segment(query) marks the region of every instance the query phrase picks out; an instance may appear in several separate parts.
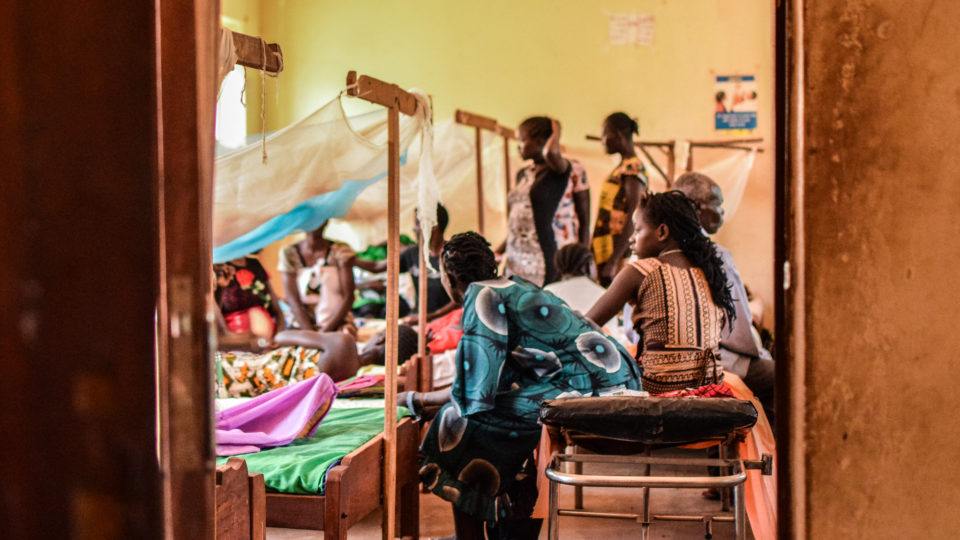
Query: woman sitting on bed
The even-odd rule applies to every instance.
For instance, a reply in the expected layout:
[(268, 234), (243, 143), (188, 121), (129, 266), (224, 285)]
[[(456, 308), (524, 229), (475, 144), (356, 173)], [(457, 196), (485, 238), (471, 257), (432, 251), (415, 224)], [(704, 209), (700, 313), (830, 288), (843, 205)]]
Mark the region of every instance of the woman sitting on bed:
[(355, 284), (352, 269), (354, 253), (348, 246), (328, 240), (323, 236), (328, 222), (324, 222), (319, 228), (307, 234), (303, 240), (285, 247), (281, 253), (278, 268), (283, 277), (284, 298), (291, 308), (289, 326), (305, 330), (316, 330), (322, 332), (346, 331), (355, 335), (356, 330), (353, 326), (351, 309), (354, 298)]
[(596, 322), (608, 321), (628, 303), (634, 305), (633, 320), (635, 329), (641, 337), (638, 349), (638, 359), (643, 371), (642, 387), (652, 395), (722, 382), (723, 374), (719, 361), (719, 341), (724, 320), (731, 321), (735, 315), (733, 302), (723, 264), (714, 244), (703, 232), (694, 203), (678, 190), (648, 196), (634, 215), (634, 232), (631, 239), (632, 249), (639, 259), (630, 261), (617, 275), (610, 287), (586, 316)]
[(588, 321), (571, 311), (563, 302), (522, 278), (498, 279), (496, 261), (487, 241), (475, 232), (454, 235), (443, 248), (440, 261), (441, 281), (452, 299), (463, 305), (462, 325), (464, 334), (457, 349), (457, 376), (451, 389), (427, 394), (403, 393), (399, 400), (417, 411), (442, 405), (421, 448), (423, 456), (420, 477), (427, 488), (453, 504), (457, 539), (464, 540), (484, 538), (484, 525), (490, 538), (535, 538), (540, 525), (529, 519), (536, 497), (536, 475), (529, 473), (529, 459), (540, 438), (539, 409), (541, 401), (562, 396), (595, 395), (639, 388), (637, 366), (620, 346), (596, 330)]
[(254, 254), (229, 261), (213, 265), (216, 285), (214, 297), (222, 318), (221, 326), (235, 333), (249, 333), (261, 337), (271, 337), (279, 329), (283, 329), (283, 318), (270, 283), (268, 274)]
[[(343, 332), (318, 332), (310, 330), (282, 330), (282, 322), (267, 274), (255, 258), (248, 257), (243, 260), (214, 265), (215, 287), (214, 298), (220, 310), (217, 361), (218, 397), (252, 397), (326, 372), (335, 382), (353, 376), (362, 365), (383, 364), (384, 352), (383, 342), (373, 342), (358, 353), (355, 338)], [(409, 357), (416, 349), (416, 333), (407, 327), (401, 334), (401, 356)], [(413, 349), (402, 345), (413, 342)]]

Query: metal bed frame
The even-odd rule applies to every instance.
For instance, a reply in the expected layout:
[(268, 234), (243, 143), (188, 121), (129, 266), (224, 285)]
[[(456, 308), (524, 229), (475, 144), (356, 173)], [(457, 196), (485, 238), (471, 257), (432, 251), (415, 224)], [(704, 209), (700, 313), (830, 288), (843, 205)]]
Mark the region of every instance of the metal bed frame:
[[(705, 528), (705, 539), (713, 538), (713, 522), (733, 522), (736, 540), (746, 539), (746, 523), (744, 489), (748, 469), (761, 470), (764, 475), (772, 474), (772, 458), (769, 454), (756, 461), (739, 459), (734, 438), (720, 444), (720, 458), (680, 458), (652, 457), (650, 447), (646, 448), (644, 455), (562, 454), (555, 455), (546, 470), (549, 486), (548, 538), (554, 540), (559, 538), (559, 516), (623, 519), (641, 522), (642, 538), (647, 540), (652, 520), (669, 521), (702, 522)], [(722, 494), (722, 512), (714, 514), (650, 514), (650, 492), (652, 488), (696, 489), (719, 488)], [(591, 511), (583, 510), (582, 487), (639, 488), (643, 490), (642, 514)], [(721, 472), (721, 476), (651, 476), (652, 465), (668, 465), (688, 467), (717, 467)], [(642, 474), (612, 475), (583, 474), (583, 467), (586, 463), (629, 464), (642, 466)], [(575, 487), (575, 508), (567, 509), (559, 507), (559, 488), (561, 484)], [(730, 514), (727, 487), (733, 490), (733, 510)], [(575, 472), (564, 472), (565, 463), (571, 463)]]

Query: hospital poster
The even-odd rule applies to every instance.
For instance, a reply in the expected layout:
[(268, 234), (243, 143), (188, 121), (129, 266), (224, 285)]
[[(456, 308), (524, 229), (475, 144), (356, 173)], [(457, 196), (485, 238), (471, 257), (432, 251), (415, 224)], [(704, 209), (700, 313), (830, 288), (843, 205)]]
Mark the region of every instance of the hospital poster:
[(757, 87), (755, 75), (717, 75), (715, 85), (715, 130), (730, 131), (748, 131), (757, 129)]

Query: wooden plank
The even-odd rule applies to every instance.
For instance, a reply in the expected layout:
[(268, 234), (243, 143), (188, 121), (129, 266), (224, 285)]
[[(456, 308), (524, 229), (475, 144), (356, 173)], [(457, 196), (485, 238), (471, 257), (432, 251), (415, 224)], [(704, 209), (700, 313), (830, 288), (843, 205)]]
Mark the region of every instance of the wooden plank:
[(382, 534), (385, 539), (393, 540), (396, 522), (396, 436), (397, 352), (398, 348), (397, 329), (399, 314), (398, 278), (399, 264), (399, 113), (414, 115), (417, 109), (417, 102), (413, 95), (404, 91), (394, 84), (390, 84), (368, 76), (358, 76), (354, 70), (347, 73), (347, 94), (388, 107), (388, 200), (387, 279), (385, 389), (385, 407), (383, 441), (385, 448), (383, 463), (383, 483), (384, 505)]
[(671, 188), (676, 175), (675, 170), (676, 170), (675, 147), (674, 141), (670, 145), (665, 151), (667, 158), (667, 171), (666, 184), (667, 188)]
[(398, 86), (364, 75), (358, 77), (355, 71), (349, 71), (347, 77), (347, 94), (354, 97), (358, 97), (389, 108), (397, 108), (401, 112), (407, 115), (415, 115), (417, 108), (417, 102), (415, 97)]
[(266, 540), (266, 494), (264, 478), (262, 474), (254, 474), (249, 476), (249, 481), (250, 505), (249, 509), (251, 530), (250, 528), (250, 538), (253, 540)]
[(91, 0), (78, 6), (0, 1), (0, 52), (4, 65), (4, 81), (0, 86), (0, 260), (0, 358), (3, 364), (4, 390), (0, 394), (0, 417), (5, 443), (0, 456), (0, 475), (3, 479), (0, 524), (3, 538), (163, 538), (161, 476), (156, 463), (156, 440), (154, 308), (157, 292), (155, 185), (157, 180), (156, 3), (135, 2), (119, 6), (115, 1)]
[[(417, 242), (419, 248), (418, 259), (419, 268), (418, 281), (418, 297), (417, 301), (418, 317), (418, 357), (421, 358), (427, 354), (427, 311), (428, 299), (427, 262), (425, 254), (429, 247), (432, 237), (432, 232), (429, 232), (425, 235), (422, 227), (418, 227), (419, 232)], [(419, 380), (419, 373), (407, 374), (408, 382), (412, 376), (414, 381)], [(412, 386), (409, 382), (406, 386)]]
[(226, 463), (218, 467), (216, 471), (215, 506), (215, 539), (220, 540), (249, 540), (251, 528), (250, 497), (249, 479), (245, 461), (238, 458), (232, 458)]
[(455, 121), (458, 123), (469, 126), (494, 132), (498, 132), (499, 125), (496, 120), (485, 116), (458, 109), (455, 113)]
[(274, 493), (270, 492), (266, 493), (266, 524), (270, 527), (317, 530), (325, 530), (325, 509), (327, 501), (331, 494), (328, 475), (327, 493), (323, 495), (307, 495)]
[(485, 225), (483, 173), (483, 165), (482, 132), (480, 128), (475, 128), (475, 156), (476, 178), (477, 204), (477, 223), (478, 231), (482, 236), (485, 231)]
[[(385, 449), (383, 435), (376, 437), (343, 459), (341, 465), (331, 470), (327, 478), (328, 489), (333, 485), (338, 487), (339, 496), (336, 500), (337, 515), (330, 511), (332, 507), (328, 507), (327, 516), (331, 518), (335, 515), (337, 519), (333, 525), (339, 525), (343, 530), (344, 534), (349, 527), (362, 520), (381, 505), (383, 498), (383, 479), (381, 466)], [(326, 531), (331, 530), (328, 523)]]
[(173, 538), (214, 538), (214, 485), (209, 480), (215, 468), (212, 418), (210, 328), (207, 319), (212, 243), (212, 200), (215, 108), (218, 84), (216, 59), (219, 22), (218, 3), (192, 1), (159, 1), (158, 25), (160, 96), (162, 102), (160, 160), (162, 173), (158, 195), (161, 239), (158, 248), (163, 263), (163, 286), (158, 301), (159, 364), (162, 374), (159, 390), (161, 422), (161, 465), (166, 479), (167, 531)]
[(233, 32), (233, 42), (237, 57), (237, 64), (243, 66), (266, 71), (272, 74), (279, 74), (283, 69), (283, 56), (280, 46), (276, 43), (266, 43), (262, 38), (250, 36), (242, 33)]
[(398, 467), (399, 533), (402, 538), (419, 538), (419, 491), (418, 456), (420, 437), (419, 425), (410, 418), (406, 418), (398, 426)]
[(662, 169), (653, 157), (649, 152), (645, 146), (641, 145), (639, 147), (640, 150), (647, 158), (652, 167), (659, 173), (662, 178), (666, 179), (667, 177), (666, 173)]
[(389, 107), (388, 112), (388, 232), (386, 335), (385, 388), (384, 443), (386, 448), (383, 463), (384, 486), (383, 537), (391, 540), (395, 537), (396, 451), (396, 430), (397, 426), (396, 409), (396, 386), (398, 343), (399, 295), (399, 233), (399, 111), (397, 107)]
[(755, 138), (738, 138), (722, 140), (706, 141), (690, 141), (691, 146), (703, 147), (720, 146), (724, 146), (732, 144), (752, 144), (763, 143), (764, 139), (760, 136)]
[(497, 133), (502, 137), (506, 139), (511, 139), (515, 140), (516, 138), (515, 130), (501, 125), (498, 125), (497, 129)]

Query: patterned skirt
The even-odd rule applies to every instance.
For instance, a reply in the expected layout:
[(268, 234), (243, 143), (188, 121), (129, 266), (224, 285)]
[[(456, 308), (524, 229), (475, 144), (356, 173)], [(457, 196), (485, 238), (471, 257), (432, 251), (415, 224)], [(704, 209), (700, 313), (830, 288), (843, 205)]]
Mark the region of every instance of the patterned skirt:
[(649, 350), (644, 352), (637, 358), (643, 368), (642, 381), (642, 389), (653, 394), (657, 394), (690, 388), (697, 388), (706, 384), (717, 383), (723, 381), (723, 369), (719, 362), (719, 357), (714, 350)]
[(441, 409), (432, 423), (420, 449), (421, 459), (420, 479), (425, 488), (449, 502), (460, 511), (491, 524), (503, 521), (510, 521), (529, 516), (537, 499), (536, 472), (532, 464), (532, 454), (540, 439), (540, 426), (535, 423), (512, 421), (501, 417), (493, 410), (467, 418), (460, 415), (459, 408), (451, 401)]

